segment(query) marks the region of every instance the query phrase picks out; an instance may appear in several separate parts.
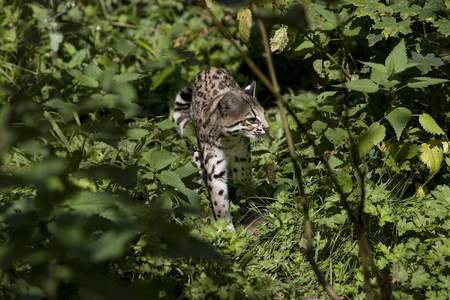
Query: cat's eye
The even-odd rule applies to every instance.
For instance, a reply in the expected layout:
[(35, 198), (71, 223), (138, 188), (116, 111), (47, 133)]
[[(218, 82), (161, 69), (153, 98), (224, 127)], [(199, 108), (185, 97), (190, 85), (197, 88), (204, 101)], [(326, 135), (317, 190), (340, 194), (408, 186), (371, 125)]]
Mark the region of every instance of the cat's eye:
[(249, 124), (259, 125), (261, 122), (258, 118), (248, 118), (247, 121)]

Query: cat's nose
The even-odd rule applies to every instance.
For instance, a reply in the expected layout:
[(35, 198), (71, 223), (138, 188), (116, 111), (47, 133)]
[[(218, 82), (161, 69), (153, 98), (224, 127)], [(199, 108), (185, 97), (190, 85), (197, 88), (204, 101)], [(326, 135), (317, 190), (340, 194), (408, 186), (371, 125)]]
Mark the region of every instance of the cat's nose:
[(270, 126), (266, 126), (268, 127), (263, 127), (264, 131), (268, 132), (270, 130)]

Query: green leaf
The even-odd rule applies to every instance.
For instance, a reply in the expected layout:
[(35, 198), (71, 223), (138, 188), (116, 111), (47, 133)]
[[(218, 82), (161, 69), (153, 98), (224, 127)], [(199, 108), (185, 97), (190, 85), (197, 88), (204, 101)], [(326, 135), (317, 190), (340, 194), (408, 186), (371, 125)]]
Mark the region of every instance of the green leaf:
[(440, 168), (440, 166), (443, 160), (443, 152), (441, 148), (435, 145), (424, 143), (423, 143), (420, 150), (421, 153), (420, 156), (421, 161), (429, 168), (431, 174), (433, 174), (437, 172)]
[(162, 183), (173, 187), (177, 189), (182, 193), (187, 196), (191, 205), (195, 207), (199, 207), (200, 202), (199, 201), (199, 197), (196, 192), (185, 187), (185, 185), (178, 175), (174, 172), (165, 170), (167, 171), (162, 171), (161, 173), (156, 175), (156, 176), (161, 182)]
[(406, 34), (411, 33), (411, 29), (409, 27), (412, 21), (410, 20), (405, 20), (398, 22), (397, 22), (396, 18), (395, 18), (391, 16), (381, 17), (381, 21), (375, 22), (375, 24), (371, 27), (374, 29), (382, 29), (382, 33), (385, 37), (386, 39), (390, 37), (394, 37), (398, 35), (398, 33)]
[(136, 73), (122, 73), (124, 74), (115, 75), (112, 77), (113, 81), (113, 83), (118, 84), (124, 83), (137, 80), (143, 78), (141, 77), (145, 77), (143, 75)]
[(91, 61), (90, 63), (85, 69), (83, 73), (87, 76), (92, 78), (99, 79), (103, 71), (102, 71), (94, 61)]
[(361, 158), (365, 157), (370, 150), (371, 150), (373, 146), (383, 141), (383, 140), (385, 136), (386, 128), (378, 122), (374, 122), (367, 130), (365, 130), (360, 134), (359, 141), (359, 153)]
[(391, 111), (386, 117), (386, 118), (392, 126), (397, 136), (397, 139), (400, 140), (401, 133), (402, 133), (407, 123), (411, 117), (412, 113), (409, 109), (402, 107), (398, 107)]
[(389, 89), (399, 84), (401, 82), (397, 80), (390, 78), (389, 74), (381, 72), (380, 71), (376, 69), (372, 69), (371, 75), (370, 79), (372, 80), (376, 83), (380, 85), (386, 89)]
[(450, 21), (447, 19), (449, 18), (441, 18), (436, 21), (434, 21), (434, 25), (438, 26), (438, 31), (444, 35), (446, 37), (448, 37), (450, 34)]
[(252, 13), (250, 9), (246, 8), (241, 8), (238, 12), (237, 14), (238, 28), (241, 39), (248, 48), (252, 48), (249, 41), (252, 24)]
[(149, 135), (149, 131), (147, 129), (139, 128), (134, 128), (127, 130), (126, 134), (127, 138), (136, 140), (140, 139)]
[(81, 64), (87, 56), (89, 52), (87, 49), (83, 49), (79, 51), (78, 51), (71, 59), (67, 66), (68, 68), (72, 68), (71, 69), (81, 65)]
[(419, 88), (426, 87), (430, 85), (434, 85), (447, 82), (449, 81), (445, 79), (434, 78), (426, 77), (416, 77), (411, 79), (410, 79), (407, 84), (409, 87), (414, 88)]
[(317, 12), (323, 16), (326, 21), (325, 22), (322, 27), (323, 30), (331, 30), (335, 28), (339, 25), (337, 15), (333, 12), (327, 9), (323, 5), (315, 3), (311, 5), (316, 9)]
[(155, 126), (160, 129), (163, 130), (171, 129), (177, 126), (174, 122), (169, 119), (166, 119), (156, 124)]
[(419, 121), (424, 130), (428, 132), (428, 133), (440, 135), (446, 135), (444, 131), (442, 129), (431, 116), (425, 113), (419, 116)]
[(437, 68), (443, 65), (444, 65), (444, 63), (441, 58), (435, 56), (434, 54), (430, 53), (425, 56), (423, 56), (419, 53), (415, 52), (412, 53), (412, 58), (410, 61), (417, 64), (417, 68), (422, 72), (422, 75), (427, 73), (431, 71), (433, 67), (434, 68)]
[(385, 65), (389, 72), (390, 73), (400, 73), (406, 69), (407, 67), (407, 57), (406, 48), (404, 40), (401, 40), (392, 51), (389, 55), (386, 60)]
[(333, 128), (329, 128), (325, 131), (325, 135), (328, 140), (332, 143), (337, 146), (340, 146), (344, 144), (346, 136), (346, 130), (345, 130), (341, 128), (331, 129)]
[(380, 87), (376, 83), (369, 79), (357, 79), (359, 80), (351, 81), (337, 85), (333, 85), (336, 87), (344, 87), (352, 90), (369, 93), (373, 93), (378, 91)]
[(422, 267), (424, 266), (419, 266), (417, 270), (416, 271), (412, 273), (411, 284), (412, 287), (415, 288), (421, 287), (426, 284), (430, 276), (427, 271)]
[(289, 40), (287, 33), (287, 31), (288, 27), (286, 25), (282, 25), (281, 28), (277, 29), (274, 34), (270, 39), (270, 48), (271, 52), (281, 53), (287, 45)]
[(69, 207), (74, 213), (79, 214), (86, 217), (101, 213), (106, 210), (114, 206), (114, 201), (113, 196), (106, 193), (94, 193), (86, 191), (82, 191), (77, 194), (63, 202), (63, 205)]
[(362, 63), (372, 68), (373, 69), (378, 70), (379, 72), (387, 74), (388, 72), (388, 70), (386, 66), (382, 64), (377, 63), (367, 62), (359, 61)]
[(95, 78), (82, 74), (79, 70), (75, 69), (70, 69), (66, 70), (67, 73), (79, 81), (81, 85), (83, 85), (89, 87), (95, 88), (99, 86), (99, 83)]
[(151, 167), (155, 170), (160, 170), (175, 162), (178, 158), (172, 155), (169, 151), (165, 150), (154, 149), (154, 150), (150, 152), (149, 162)]

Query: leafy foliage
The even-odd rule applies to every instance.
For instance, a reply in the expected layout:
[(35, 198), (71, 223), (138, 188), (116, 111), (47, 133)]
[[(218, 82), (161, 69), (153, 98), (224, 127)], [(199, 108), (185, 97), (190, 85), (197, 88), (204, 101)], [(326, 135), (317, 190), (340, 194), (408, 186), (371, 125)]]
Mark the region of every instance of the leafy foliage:
[[(332, 167), (354, 212), (361, 210), (366, 233), (378, 268), (393, 282), (394, 298), (449, 299), (450, 203), (448, 141), (449, 122), (448, 63), (449, 9), (444, 1), (398, 1), (386, 3), (354, 0), (343, 3), (316, 1), (263, 1), (231, 9), (213, 1), (206, 4), (238, 43), (239, 50), (223, 38), (207, 11), (191, 1), (0, 1), (0, 73), (0, 246), (1, 298), (133, 299), (166, 298), (275, 299), (326, 298), (304, 255), (307, 243), (302, 228), (304, 220), (294, 168), (289, 156), (281, 115), (264, 87), (258, 84), (258, 99), (264, 104), (271, 126), (270, 137), (254, 143), (253, 159), (256, 188), (255, 197), (235, 199), (232, 207), (235, 223), (246, 221), (241, 208), (248, 207), (261, 213), (266, 223), (250, 230), (239, 224), (237, 233), (225, 230), (226, 222), (213, 219), (206, 188), (194, 181), (198, 171), (191, 163), (191, 148), (174, 132), (175, 124), (170, 120), (172, 100), (178, 90), (191, 80), (206, 65), (226, 67), (243, 86), (254, 79), (239, 51), (248, 53), (256, 65), (265, 66), (260, 33), (252, 24), (261, 18), (269, 32), (277, 78), (294, 115), (306, 126)], [(310, 197), (309, 209), (314, 231), (314, 259), (335, 291), (346, 299), (366, 299), (363, 271), (352, 226), (324, 167), (303, 135), (293, 117), (287, 119), (301, 164), (302, 180)], [(186, 129), (186, 138), (195, 144), (194, 131)]]

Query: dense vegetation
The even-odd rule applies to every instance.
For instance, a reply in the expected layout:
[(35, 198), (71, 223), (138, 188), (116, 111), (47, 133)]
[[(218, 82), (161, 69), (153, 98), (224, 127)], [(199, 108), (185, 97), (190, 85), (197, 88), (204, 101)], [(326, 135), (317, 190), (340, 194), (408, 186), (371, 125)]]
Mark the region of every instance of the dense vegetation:
[[(246, 2), (234, 1), (232, 8), (216, 2), (164, 0), (0, 1), (0, 299), (172, 299), (176, 298), (203, 299), (323, 299), (334, 292), (345, 299), (388, 298), (405, 299), (450, 299), (450, 164), (448, 135), (450, 123), (448, 75), (450, 22), (448, 0), (349, 1), (345, 2), (287, 0)], [(192, 152), (186, 140), (177, 136), (171, 119), (173, 98), (179, 89), (191, 83), (196, 73), (206, 66), (226, 67), (243, 87), (254, 79), (258, 82), (257, 95), (266, 110), (271, 127), (270, 136), (254, 142), (253, 161), (257, 189), (253, 197), (235, 199), (232, 208), (236, 225), (242, 219), (238, 207), (259, 211), (266, 222), (252, 231), (239, 224), (235, 233), (224, 229), (227, 222), (214, 220), (206, 189), (192, 181), (198, 171), (191, 163)], [(193, 130), (184, 135), (195, 143)], [(322, 274), (331, 289), (315, 274)], [(370, 248), (361, 250), (365, 240)]]

